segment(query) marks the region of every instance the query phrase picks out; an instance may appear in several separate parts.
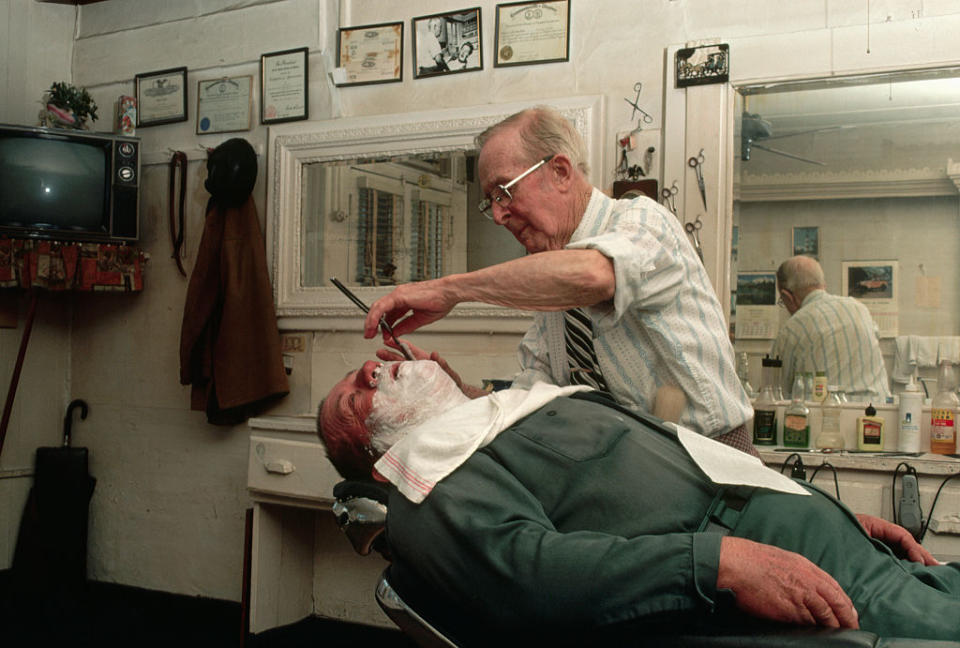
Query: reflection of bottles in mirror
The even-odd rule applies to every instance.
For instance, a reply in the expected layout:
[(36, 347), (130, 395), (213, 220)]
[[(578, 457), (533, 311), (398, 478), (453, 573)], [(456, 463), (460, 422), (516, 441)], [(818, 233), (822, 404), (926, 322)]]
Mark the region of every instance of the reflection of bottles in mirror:
[(809, 448), (809, 409), (804, 403), (806, 385), (804, 376), (798, 372), (794, 381), (791, 402), (785, 410), (783, 428), (783, 445), (788, 447)]
[(866, 409), (864, 415), (858, 418), (857, 441), (858, 449), (866, 451), (882, 451), (884, 448), (884, 425), (885, 421), (882, 417), (876, 416), (876, 409), (870, 403)]
[(825, 401), (828, 391), (827, 379), (825, 371), (816, 371), (813, 380), (812, 400), (821, 403)]
[(914, 381), (914, 376), (911, 374), (909, 382), (900, 394), (899, 407), (899, 430), (897, 450), (901, 452), (920, 452), (920, 434), (923, 398), (922, 393)]
[(762, 366), (762, 382), (763, 386), (770, 385), (772, 389), (773, 399), (780, 401), (784, 400), (781, 384), (781, 378), (782, 362), (779, 357), (773, 358), (766, 354), (761, 362)]
[(816, 447), (828, 451), (839, 451), (844, 449), (844, 441), (840, 426), (840, 422), (842, 411), (842, 404), (839, 398), (838, 389), (836, 385), (831, 385), (826, 388), (827, 394), (822, 403), (821, 407), (822, 417), (821, 430), (816, 440)]
[(776, 445), (777, 436), (776, 401), (774, 397), (773, 386), (769, 384), (764, 384), (754, 404), (753, 443), (759, 445)]
[(930, 431), (931, 445), (931, 452), (941, 454), (954, 454), (956, 450), (956, 433), (955, 420), (960, 402), (955, 392), (956, 382), (953, 363), (947, 360), (941, 360), (937, 383), (938, 390), (931, 404), (931, 427)]
[(749, 398), (752, 399), (756, 397), (757, 393), (749, 382), (749, 364), (747, 352), (740, 352), (737, 356), (736, 372), (744, 390)]

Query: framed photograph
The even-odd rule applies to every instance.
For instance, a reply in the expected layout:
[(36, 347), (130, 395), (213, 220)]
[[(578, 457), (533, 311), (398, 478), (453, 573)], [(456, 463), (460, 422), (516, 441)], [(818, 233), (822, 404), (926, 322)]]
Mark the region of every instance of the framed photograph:
[(299, 48), (269, 53), (261, 55), (261, 84), (260, 123), (269, 124), (308, 119), (309, 108), (308, 101), (308, 47)]
[(544, 2), (519, 2), (496, 5), (496, 23), (494, 67), (568, 61), (569, 57), (570, 0), (553, 0)]
[(843, 295), (863, 300), (891, 300), (897, 298), (896, 290), (897, 270), (898, 263), (894, 261), (844, 261), (842, 265), (842, 289)]
[(815, 259), (819, 258), (819, 228), (814, 226), (809, 227), (792, 227), (792, 245), (793, 255), (804, 255), (809, 256)]
[(197, 113), (196, 134), (207, 134), (250, 130), (252, 119), (252, 75), (198, 81), (197, 100)]
[(482, 62), (480, 8), (471, 9), (419, 17), (412, 19), (413, 37), (413, 66), (415, 79), (427, 77), (482, 69)]
[(184, 121), (188, 120), (187, 101), (187, 67), (178, 67), (135, 75), (135, 95), (137, 102), (137, 128)]
[(336, 86), (364, 85), (368, 84), (398, 82), (402, 80), (403, 22), (396, 22), (339, 29), (337, 62), (333, 77)]
[(685, 87), (726, 82), (729, 77), (729, 44), (717, 44), (681, 49), (677, 51), (675, 56), (676, 70), (676, 87)]
[(899, 274), (897, 261), (841, 261), (842, 275), (842, 294), (860, 300), (867, 308), (876, 326), (879, 338), (896, 337), (899, 333)]

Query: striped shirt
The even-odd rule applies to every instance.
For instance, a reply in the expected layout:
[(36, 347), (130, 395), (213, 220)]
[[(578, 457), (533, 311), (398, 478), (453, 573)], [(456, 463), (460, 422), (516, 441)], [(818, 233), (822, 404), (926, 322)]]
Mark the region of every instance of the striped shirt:
[(815, 290), (805, 297), (801, 306), (784, 324), (773, 344), (771, 356), (780, 356), (783, 362), (782, 380), (784, 395), (791, 392), (795, 371), (825, 371), (829, 383), (843, 389), (849, 398), (856, 401), (885, 399), (890, 393), (887, 374), (879, 346), (876, 326), (867, 308), (854, 298), (832, 295), (822, 290)]
[[(658, 387), (666, 385), (680, 387), (688, 401), (679, 423), (701, 434), (714, 437), (736, 428), (752, 418), (752, 408), (735, 371), (734, 356), (722, 310), (704, 268), (676, 216), (646, 197), (615, 201), (594, 188), (586, 210), (567, 249), (597, 249), (613, 262), (615, 274), (615, 292), (613, 300), (582, 308), (590, 317), (599, 366), (612, 395), (623, 405), (650, 413)], [(563, 312), (538, 313), (520, 345), (519, 354), (522, 371), (513, 385), (527, 388), (539, 379), (563, 386), (570, 384), (564, 337)]]

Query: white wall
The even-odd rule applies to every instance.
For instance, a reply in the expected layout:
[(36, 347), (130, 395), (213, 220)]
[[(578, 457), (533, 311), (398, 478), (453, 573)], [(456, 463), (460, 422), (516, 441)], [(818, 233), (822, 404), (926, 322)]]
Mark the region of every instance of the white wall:
[[(0, 0), (0, 15), (9, 15), (8, 33), (18, 33), (23, 52), (2, 79), (63, 76), (44, 69), (35, 74), (27, 60), (44, 54), (51, 41), (36, 31), (38, 16), (51, 17), (62, 25), (52, 49), (72, 50), (72, 81), (89, 88), (100, 105), (105, 130), (117, 95), (132, 93), (135, 73), (187, 65), (191, 102), (197, 80), (237, 74), (258, 74), (259, 55), (268, 51), (309, 46), (311, 119), (321, 119), (591, 94), (606, 94), (607, 149), (602, 176), (607, 187), (613, 182), (614, 133), (634, 126), (624, 97), (634, 98), (633, 84), (643, 82), (640, 105), (661, 124), (665, 46), (692, 40), (742, 38), (834, 27), (865, 25), (864, 3), (829, 0), (573, 0), (571, 62), (507, 68), (492, 67), (495, 0), (474, 2), (482, 8), (483, 71), (414, 81), (411, 70), (410, 18), (464, 8), (452, 0), (342, 0), (196, 0), (192, 1), (112, 0), (80, 8), (77, 36), (71, 45), (73, 8), (29, 3), (30, 10), (19, 10), (26, 0)], [(240, 600), (240, 585), (247, 442), (246, 429), (208, 426), (202, 413), (188, 411), (189, 391), (177, 384), (179, 328), (187, 281), (176, 273), (166, 232), (166, 167), (155, 163), (146, 168), (142, 244), (151, 257), (142, 295), (77, 296), (71, 339), (50, 335), (57, 344), (69, 344), (70, 355), (52, 368), (30, 364), (44, 357), (30, 356), (26, 371), (49, 376), (53, 384), (69, 379), (69, 394), (51, 393), (49, 385), (31, 386), (24, 398), (46, 405), (21, 414), (20, 427), (53, 428), (70, 397), (83, 397), (91, 404), (90, 418), (76, 427), (80, 441), (91, 448), (92, 470), (99, 481), (91, 509), (90, 576), (95, 579), (169, 591)], [(334, 89), (327, 80), (336, 27), (395, 21), (405, 22), (404, 79), (401, 83)], [(277, 411), (304, 412), (312, 410), (319, 395), (348, 368), (370, 355), (377, 345), (341, 333), (323, 332), (303, 336), (306, 350), (295, 359), (294, 390)], [(140, 129), (149, 162), (166, 161), (169, 147), (189, 152), (186, 265), (191, 270), (198, 244), (205, 200), (201, 146), (213, 146), (230, 136), (196, 136), (194, 122)], [(510, 368), (515, 339), (507, 336), (423, 336), (424, 345), (463, 354), (455, 359), (468, 365), (469, 378), (501, 375)], [(873, 28), (888, 22), (910, 24), (919, 8), (916, 0), (876, 0), (870, 4)], [(15, 82), (28, 91), (0, 99), (4, 119), (30, 122), (36, 83)], [(926, 0), (921, 7), (926, 20), (960, 11), (951, 0)], [(254, 194), (262, 217), (264, 210), (266, 160), (261, 156), (261, 174)], [(0, 331), (1, 371), (8, 366), (10, 335)], [(262, 150), (267, 129), (257, 126), (244, 136)], [(20, 510), (0, 499), (2, 520), (19, 520)], [(0, 493), (23, 488), (9, 485), (24, 479), (0, 480)], [(8, 564), (11, 548), (0, 554), (0, 569)], [(898, 58), (907, 65), (911, 53), (906, 48)], [(781, 52), (769, 52), (771, 60), (788, 56)]]

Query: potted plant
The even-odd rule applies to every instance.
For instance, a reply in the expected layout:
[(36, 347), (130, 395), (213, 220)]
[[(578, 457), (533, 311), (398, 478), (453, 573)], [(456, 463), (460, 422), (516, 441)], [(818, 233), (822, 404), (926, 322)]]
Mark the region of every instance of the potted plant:
[(54, 82), (44, 94), (43, 102), (44, 108), (41, 112), (41, 120), (46, 127), (86, 128), (88, 118), (91, 122), (98, 120), (97, 105), (89, 93), (85, 88), (78, 88), (66, 82)]

